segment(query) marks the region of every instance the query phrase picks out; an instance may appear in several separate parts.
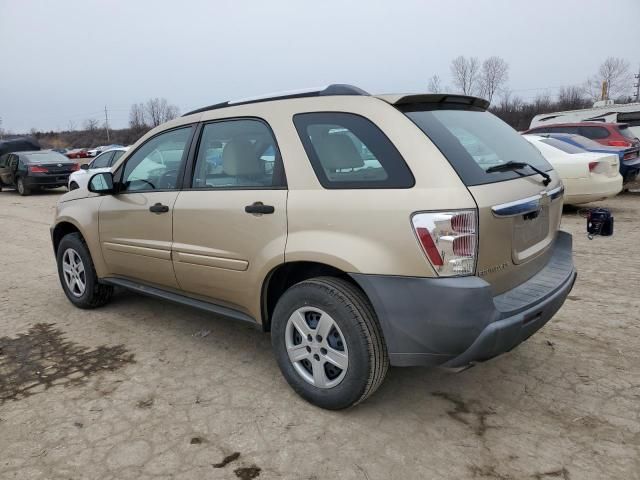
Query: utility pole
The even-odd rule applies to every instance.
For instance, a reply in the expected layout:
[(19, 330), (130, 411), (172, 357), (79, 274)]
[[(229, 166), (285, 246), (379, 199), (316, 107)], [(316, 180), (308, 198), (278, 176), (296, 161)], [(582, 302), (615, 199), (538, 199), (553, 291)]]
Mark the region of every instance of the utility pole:
[(110, 142), (109, 129), (108, 117), (107, 108), (105, 104), (105, 110), (104, 108), (105, 116), (105, 125), (107, 140), (107, 142)]
[(635, 99), (636, 102), (640, 102), (640, 66), (639, 69), (638, 74), (633, 75), (635, 76), (636, 82), (634, 86), (636, 90)]

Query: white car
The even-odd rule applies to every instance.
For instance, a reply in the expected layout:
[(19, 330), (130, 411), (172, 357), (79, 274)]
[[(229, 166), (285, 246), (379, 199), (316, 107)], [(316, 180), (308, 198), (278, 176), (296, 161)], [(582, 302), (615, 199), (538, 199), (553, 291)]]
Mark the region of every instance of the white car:
[(127, 151), (129, 147), (119, 147), (104, 152), (100, 154), (88, 164), (81, 165), (81, 169), (71, 174), (68, 181), (68, 188), (70, 191), (80, 188), (86, 188), (89, 180), (93, 174), (106, 171), (109, 171), (111, 166)]
[(596, 153), (590, 152), (558, 139), (529, 134), (522, 136), (539, 150), (545, 158), (554, 168), (562, 180), (565, 188), (564, 200), (566, 204), (582, 204), (601, 200), (615, 196), (622, 190), (623, 179), (619, 172), (619, 156), (614, 154)]

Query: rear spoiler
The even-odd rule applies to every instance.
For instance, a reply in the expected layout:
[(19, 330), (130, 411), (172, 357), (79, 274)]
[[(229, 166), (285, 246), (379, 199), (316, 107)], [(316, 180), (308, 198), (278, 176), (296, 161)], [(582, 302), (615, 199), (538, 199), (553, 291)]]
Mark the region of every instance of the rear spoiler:
[(481, 98), (472, 96), (451, 94), (413, 94), (409, 95), (378, 95), (377, 97), (403, 110), (409, 106), (418, 105), (428, 105), (430, 109), (449, 108), (452, 106), (459, 108), (463, 108), (467, 107), (471, 109), (487, 110), (490, 104), (490, 102)]

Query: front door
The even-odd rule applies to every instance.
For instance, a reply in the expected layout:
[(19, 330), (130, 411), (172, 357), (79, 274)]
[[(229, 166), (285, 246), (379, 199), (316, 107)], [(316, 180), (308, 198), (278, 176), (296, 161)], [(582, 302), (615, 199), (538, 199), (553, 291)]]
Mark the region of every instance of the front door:
[(238, 119), (213, 122), (203, 126), (198, 151), (194, 159), (191, 178), (178, 196), (174, 209), (173, 263), (179, 285), (186, 293), (206, 297), (219, 304), (240, 310), (255, 318), (259, 316), (260, 305), (259, 298), (262, 281), (270, 270), (283, 261), (287, 231), (286, 216), (287, 193), (282, 164), (275, 140), (267, 124), (257, 119)]
[(111, 275), (126, 277), (138, 281), (174, 289), (178, 288), (171, 260), (171, 246), (173, 238), (173, 212), (179, 189), (179, 184), (193, 129), (189, 126), (161, 133), (147, 141), (121, 165), (115, 175), (119, 193), (105, 197), (100, 205), (99, 228), (103, 256)]

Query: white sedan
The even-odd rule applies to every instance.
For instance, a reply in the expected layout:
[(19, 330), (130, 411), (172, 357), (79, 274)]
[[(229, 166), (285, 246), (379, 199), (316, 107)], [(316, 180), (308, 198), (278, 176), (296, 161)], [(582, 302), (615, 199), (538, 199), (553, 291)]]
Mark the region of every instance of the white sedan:
[(615, 196), (622, 190), (622, 177), (619, 172), (619, 155), (590, 152), (557, 139), (528, 134), (522, 136), (539, 150), (544, 157), (554, 168), (562, 180), (565, 188), (564, 200), (566, 204), (582, 204), (601, 200)]
[(99, 155), (88, 164), (84, 165), (81, 165), (81, 169), (71, 174), (68, 181), (68, 190), (74, 190), (80, 188), (86, 188), (89, 180), (93, 174), (101, 172), (109, 171), (112, 165), (127, 151), (129, 147), (119, 147), (104, 152)]

